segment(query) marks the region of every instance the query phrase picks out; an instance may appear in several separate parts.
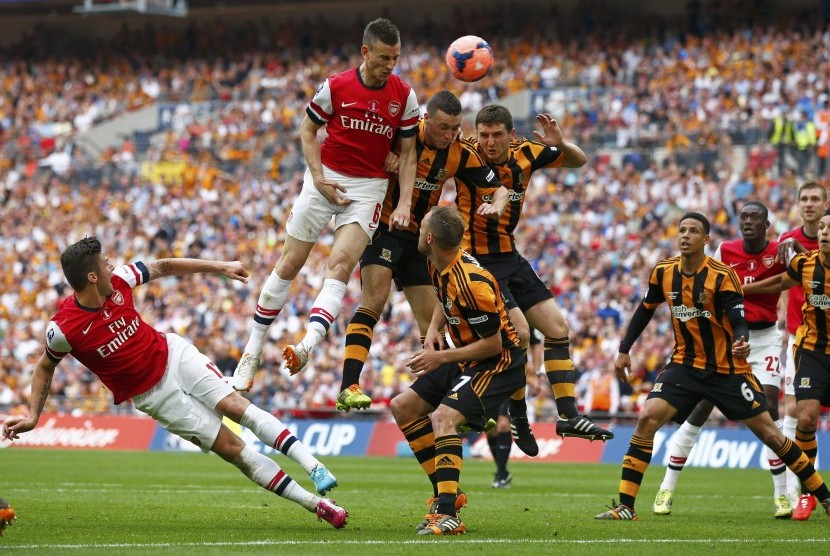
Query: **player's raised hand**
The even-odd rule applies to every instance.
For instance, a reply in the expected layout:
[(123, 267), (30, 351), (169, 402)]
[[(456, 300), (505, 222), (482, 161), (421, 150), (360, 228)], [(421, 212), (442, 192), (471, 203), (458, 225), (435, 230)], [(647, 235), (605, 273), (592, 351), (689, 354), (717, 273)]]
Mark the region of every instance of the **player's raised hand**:
[(631, 370), (631, 359), (629, 354), (619, 353), (615, 361), (614, 367), (617, 378), (622, 381), (628, 382)]
[(556, 119), (549, 113), (545, 113), (537, 115), (537, 120), (540, 124), (542, 128), (542, 132), (537, 130), (533, 130), (534, 135), (542, 142), (549, 146), (558, 147), (562, 145), (563, 141), (563, 136), (562, 131)]
[(337, 206), (346, 206), (352, 203), (352, 200), (341, 195), (340, 193), (346, 193), (347, 189), (335, 181), (324, 179), (315, 183), (315, 186), (326, 199), (331, 203)]

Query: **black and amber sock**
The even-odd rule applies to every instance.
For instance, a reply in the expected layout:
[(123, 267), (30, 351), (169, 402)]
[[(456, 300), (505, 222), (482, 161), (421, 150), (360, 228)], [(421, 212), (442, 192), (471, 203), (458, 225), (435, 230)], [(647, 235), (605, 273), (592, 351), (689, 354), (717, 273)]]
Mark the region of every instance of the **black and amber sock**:
[[(817, 454), (817, 443), (815, 433), (815, 431), (807, 432), (796, 429), (795, 440), (795, 445), (804, 452), (811, 464), (815, 467), (815, 462)], [(803, 494), (808, 494), (808, 489), (806, 485), (802, 483), (801, 486), (801, 490)]]
[(626, 505), (633, 510), (636, 497), (643, 479), (644, 474), (651, 461), (653, 449), (653, 440), (647, 441), (635, 435), (636, 436), (632, 436), (629, 448), (623, 460), (622, 469), (622, 475), (619, 490), (620, 503)]
[(379, 315), (373, 311), (365, 308), (359, 307), (349, 323), (346, 332), (345, 351), (341, 387), (341, 391), (359, 383), (359, 378), (369, 353), (373, 338), (373, 330), (379, 319)]
[(508, 412), (511, 417), (526, 417), (528, 409), (526, 399), (526, 390), (524, 386), (513, 393), (510, 399)]
[(569, 353), (569, 341), (568, 337), (552, 338), (545, 337), (544, 342), (544, 368), (556, 401), (557, 408), (560, 418), (569, 419), (579, 415), (576, 405), (575, 396), (575, 375), (574, 366)]
[(456, 516), (455, 504), (462, 465), (462, 442), (460, 436), (456, 434), (439, 437), (435, 439), (435, 472), (438, 489), (438, 504), (437, 513), (446, 515)]
[(801, 482), (802, 488), (813, 494), (820, 500), (824, 500), (830, 497), (830, 492), (821, 477), (816, 471), (813, 465), (806, 454), (789, 438), (785, 438), (784, 445), (776, 453), (792, 472), (796, 474)]
[(433, 486), (433, 496), (437, 496), (438, 492), (435, 468), (435, 440), (431, 420), (426, 416), (399, 427), (418, 461)]

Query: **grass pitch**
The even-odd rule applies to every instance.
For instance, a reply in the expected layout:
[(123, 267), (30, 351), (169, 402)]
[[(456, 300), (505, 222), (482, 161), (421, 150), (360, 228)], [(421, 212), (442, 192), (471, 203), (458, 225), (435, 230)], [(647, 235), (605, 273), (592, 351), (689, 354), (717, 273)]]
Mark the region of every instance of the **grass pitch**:
[[(491, 489), (493, 462), (465, 460), (461, 483), (471, 502), (461, 515), (469, 534), (447, 538), (419, 537), (414, 530), (422, 518), (431, 489), (414, 459), (338, 457), (324, 460), (341, 484), (329, 495), (350, 512), (347, 528), (335, 530), (298, 506), (254, 486), (233, 467), (211, 454), (8, 449), (0, 452), (3, 473), (0, 492), (15, 508), (19, 519), (0, 537), (0, 549), (10, 554), (327, 554), (423, 554), (427, 551), (460, 550), (465, 554), (681, 554), (707, 552), (739, 554), (779, 554), (793, 549), (792, 542), (820, 552), (827, 547), (830, 524), (819, 508), (808, 522), (776, 521), (772, 516), (772, 486), (768, 473), (758, 470), (686, 469), (676, 492), (672, 516), (654, 516), (650, 507), (665, 468), (657, 465), (649, 469), (638, 500), (639, 522), (606, 522), (593, 519), (616, 494), (620, 471), (618, 465), (510, 463), (514, 486), (508, 490)], [(280, 456), (279, 463), (308, 490), (314, 487), (295, 463)]]

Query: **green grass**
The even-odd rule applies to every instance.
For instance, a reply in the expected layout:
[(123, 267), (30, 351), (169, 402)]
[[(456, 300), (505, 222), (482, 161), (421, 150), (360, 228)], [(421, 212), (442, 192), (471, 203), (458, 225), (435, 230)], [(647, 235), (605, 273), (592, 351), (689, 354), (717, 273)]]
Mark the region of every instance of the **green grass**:
[[(0, 549), (12, 554), (278, 554), (421, 554), (425, 551), (454, 549), (477, 554), (681, 554), (707, 552), (739, 554), (777, 554), (793, 549), (786, 543), (797, 542), (813, 550), (825, 543), (830, 525), (820, 510), (806, 523), (773, 520), (771, 485), (768, 473), (758, 470), (686, 469), (676, 492), (673, 516), (659, 517), (649, 511), (664, 469), (656, 465), (648, 471), (638, 503), (639, 522), (605, 522), (592, 519), (616, 493), (620, 473), (617, 465), (512, 463), (513, 488), (506, 490), (489, 489), (494, 465), (485, 461), (465, 461), (461, 482), (471, 503), (461, 514), (468, 528), (468, 535), (444, 538), (419, 538), (414, 529), (425, 511), (424, 501), (432, 492), (414, 459), (340, 457), (324, 460), (341, 482), (332, 497), (351, 512), (347, 528), (335, 530), (298, 506), (253, 486), (234, 468), (214, 456), (186, 453), (80, 451), (7, 449), (0, 452), (3, 473), (0, 494), (14, 505), (19, 518), (0, 540)], [(279, 457), (280, 463), (308, 489), (314, 488), (294, 463)]]

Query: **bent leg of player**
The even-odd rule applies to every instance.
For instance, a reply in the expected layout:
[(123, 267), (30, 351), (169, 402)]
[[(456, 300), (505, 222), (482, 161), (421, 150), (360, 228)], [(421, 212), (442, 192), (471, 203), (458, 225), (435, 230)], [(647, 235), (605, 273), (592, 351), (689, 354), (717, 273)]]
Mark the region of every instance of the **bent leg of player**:
[(241, 358), (231, 380), (232, 387), (239, 391), (249, 391), (252, 387), (255, 374), (259, 367), (267, 330), (274, 321), (286, 303), (291, 283), (305, 263), (319, 235), (330, 220), (334, 210), (333, 206), (322, 196), (313, 184), (310, 172), (306, 170), (302, 190), (290, 213), (286, 227), (287, 236), (280, 257), (261, 290), (257, 303), (250, 335)]
[(259, 367), (267, 330), (277, 317), (284, 306), (288, 296), (291, 280), (283, 280), (274, 269), (266, 281), (260, 293), (255, 311), (251, 332), (243, 354), (233, 374), (231, 382), (234, 389), (240, 391), (249, 391), (253, 385), (254, 377)]
[(663, 481), (655, 498), (653, 513), (660, 515), (667, 515), (671, 513), (673, 498), (673, 492), (690, 453), (699, 436), (702, 426), (708, 418), (714, 405), (707, 400), (702, 400), (672, 437), (669, 446), (669, 461)]
[[(241, 470), (243, 474), (256, 484), (284, 498), (296, 502), (311, 512), (315, 512), (320, 520), (325, 520), (336, 528), (341, 528), (346, 524), (347, 512), (332, 501), (317, 496), (305, 490), (281, 469), (274, 460), (244, 444), (237, 456), (229, 461)], [(220, 438), (225, 434), (235, 437), (241, 444), (241, 440), (223, 425), (223, 429), (213, 450), (227, 460), (228, 448), (218, 445), (224, 439)]]
[(327, 260), (324, 285), (313, 304), (305, 336), (297, 346), (287, 346), (283, 351), (283, 359), (291, 374), (295, 374), (304, 368), (312, 351), (325, 335), (339, 313), (350, 276), (353, 270), (377, 228), (382, 208), (382, 203), (388, 184), (388, 180), (377, 178), (353, 178), (336, 173), (324, 167), (326, 177), (337, 182), (347, 190), (346, 195), (352, 202), (344, 207), (340, 207), (335, 213), (335, 224), (334, 241)]
[(544, 337), (544, 368), (556, 401), (559, 418), (557, 422), (557, 435), (564, 437), (576, 437), (591, 440), (607, 441), (615, 437), (612, 432), (598, 426), (587, 416), (580, 415), (576, 406), (575, 393), (576, 374), (569, 350), (569, 327), (561, 311), (546, 285), (537, 276), (526, 260), (522, 259), (515, 277), (511, 279), (511, 289), (530, 326), (540, 331)]
[(244, 441), (222, 423), (222, 414), (217, 409), (223, 400), (245, 400), (233, 390), (213, 363), (193, 346), (175, 334), (167, 334), (168, 350), (168, 367), (159, 383), (147, 392), (133, 397), (135, 407), (151, 416), (170, 432), (191, 441), (205, 451), (211, 450), (227, 461), (238, 467), (247, 477), (260, 486), (301, 505), (310, 511), (319, 513), (318, 506), (322, 505), (329, 522), (338, 529), (345, 524), (347, 513), (343, 510), (306, 491), (295, 482), (271, 459), (245, 445)]
[(691, 391), (676, 387), (674, 383), (683, 383), (686, 374), (692, 372), (677, 364), (668, 364), (661, 374), (646, 401), (638, 419), (637, 425), (622, 463), (622, 470), (619, 488), (619, 504), (613, 501), (608, 510), (595, 516), (595, 519), (607, 520), (632, 521), (638, 519), (634, 509), (636, 498), (645, 473), (651, 461), (656, 432), (679, 412), (681, 417), (687, 416), (702, 398)]
[[(247, 406), (238, 422), (250, 430), (266, 445), (276, 449), (286, 456), (298, 463), (312, 479), (319, 494), (324, 495), (338, 485), (336, 478), (311, 453), (288, 429), (281, 421), (271, 414), (252, 404), (240, 396), (236, 395), (243, 403), (247, 402)], [(232, 401), (227, 399), (221, 402), (217, 409)]]

